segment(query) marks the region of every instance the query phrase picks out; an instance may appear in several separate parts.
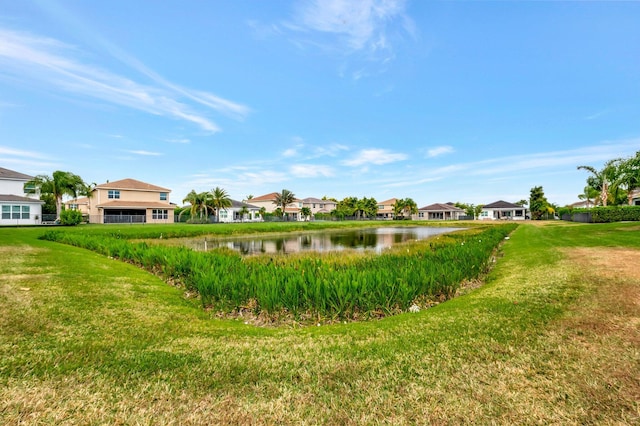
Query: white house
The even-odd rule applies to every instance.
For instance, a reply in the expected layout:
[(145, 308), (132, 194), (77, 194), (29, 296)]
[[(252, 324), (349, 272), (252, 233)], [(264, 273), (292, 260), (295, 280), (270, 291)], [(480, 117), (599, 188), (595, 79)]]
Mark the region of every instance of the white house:
[[(262, 221), (263, 219), (259, 212), (260, 207), (240, 201), (231, 200), (232, 206), (225, 209), (221, 209), (218, 215), (219, 222), (223, 222), (227, 223), (232, 222), (253, 222)], [(243, 207), (246, 208), (246, 213), (242, 213)]]
[(483, 206), (479, 219), (482, 220), (525, 220), (527, 211), (525, 207), (515, 204), (500, 200)]
[(38, 194), (29, 194), (25, 192), (24, 186), (26, 182), (34, 178), (28, 175), (0, 167), (0, 225), (31, 225), (40, 224), (42, 219), (42, 206), (45, 202), (38, 200)]

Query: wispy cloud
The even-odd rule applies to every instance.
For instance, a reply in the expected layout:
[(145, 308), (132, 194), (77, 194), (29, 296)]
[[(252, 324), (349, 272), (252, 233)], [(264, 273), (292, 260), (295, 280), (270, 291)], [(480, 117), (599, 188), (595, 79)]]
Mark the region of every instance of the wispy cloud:
[(188, 90), (166, 80), (147, 68), (134, 58), (128, 56), (114, 48), (122, 61), (152, 80), (154, 85), (143, 84), (96, 66), (84, 63), (77, 59), (81, 54), (77, 49), (58, 40), (0, 28), (0, 64), (6, 73), (12, 73), (14, 78), (37, 84), (41, 84), (51, 89), (77, 96), (93, 98), (156, 115), (168, 117), (189, 122), (208, 132), (214, 133), (220, 130), (219, 126), (204, 114), (194, 109), (195, 104), (223, 113), (243, 117), (250, 111), (247, 107), (206, 92)]
[(355, 167), (372, 164), (377, 165), (381, 165), (406, 160), (408, 156), (402, 153), (394, 153), (384, 149), (364, 149), (351, 159), (343, 161), (342, 164)]
[(166, 139), (166, 141), (170, 143), (181, 144), (188, 144), (192, 141), (190, 139), (186, 138), (173, 138), (171, 139)]
[(298, 178), (325, 177), (332, 177), (335, 173), (332, 167), (326, 165), (304, 164), (295, 164), (290, 167), (290, 172), (293, 176)]
[(640, 144), (640, 139), (630, 139), (616, 142), (604, 142), (598, 145), (581, 147), (575, 149), (499, 157), (472, 162), (452, 164), (436, 168), (425, 168), (421, 173), (421, 179), (407, 179), (403, 175), (397, 180), (391, 180), (383, 186), (390, 187), (403, 187), (414, 186), (429, 182), (463, 175), (477, 180), (481, 178), (484, 183), (501, 179), (512, 179), (528, 174), (535, 173), (537, 177), (542, 173), (548, 174), (560, 172), (564, 173), (576, 171), (577, 165), (592, 165), (597, 167), (610, 159), (626, 155), (632, 155)]
[(29, 170), (21, 170), (21, 172), (36, 173), (44, 173), (46, 171), (60, 166), (51, 161), (51, 157), (38, 152), (17, 149), (4, 146), (0, 146), (1, 165), (6, 166), (18, 166)]
[(160, 156), (164, 155), (162, 153), (154, 152), (143, 150), (127, 150), (124, 152), (126, 152), (137, 155), (144, 156)]
[(285, 25), (289, 30), (310, 37), (315, 35), (333, 38), (332, 46), (327, 44), (326, 38), (321, 40), (311, 38), (303, 41), (297, 40), (298, 44), (321, 46), (330, 50), (334, 49), (344, 53), (364, 52), (376, 59), (388, 60), (392, 53), (393, 48), (390, 33), (398, 24), (404, 33), (415, 34), (415, 26), (410, 18), (405, 14), (405, 0), (300, 0), (296, 5), (293, 21)]
[(431, 148), (427, 150), (426, 155), (428, 158), (432, 158), (447, 154), (452, 153), (454, 152), (454, 148), (451, 146), (439, 146), (437, 147)]

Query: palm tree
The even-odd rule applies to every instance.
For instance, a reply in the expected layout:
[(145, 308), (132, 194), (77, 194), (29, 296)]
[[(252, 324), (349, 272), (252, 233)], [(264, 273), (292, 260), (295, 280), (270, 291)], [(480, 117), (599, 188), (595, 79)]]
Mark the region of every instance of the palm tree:
[(627, 204), (631, 205), (633, 197), (633, 190), (640, 186), (640, 150), (635, 155), (635, 156), (624, 159), (618, 159), (616, 162), (618, 172), (615, 181), (611, 183), (613, 190), (617, 193), (618, 189), (626, 190), (627, 200)]
[(393, 214), (395, 219), (397, 219), (401, 216), (404, 216), (405, 203), (405, 199), (396, 199), (396, 200), (393, 206)]
[(249, 213), (249, 210), (247, 206), (245, 205), (243, 205), (239, 211), (238, 213), (239, 213), (241, 220), (241, 222), (245, 222), (244, 221), (245, 216)]
[(261, 217), (263, 221), (266, 213), (266, 208), (264, 206), (259, 209), (260, 218)]
[(584, 187), (584, 191), (583, 194), (578, 195), (578, 198), (582, 200), (586, 200), (587, 202), (586, 208), (587, 207), (588, 208), (592, 207), (592, 201), (593, 199), (595, 203), (595, 200), (598, 196), (598, 191), (594, 188), (588, 185)]
[(306, 221), (308, 221), (312, 213), (310, 208), (308, 207), (302, 207), (300, 211), (301, 214), (305, 220)]
[[(210, 193), (205, 192), (197, 193), (193, 190), (187, 194), (187, 196), (182, 201), (183, 203), (188, 202), (191, 206), (190, 210), (190, 215), (191, 219), (206, 217), (207, 213), (211, 208), (208, 204), (208, 200), (211, 198)], [(179, 219), (184, 211), (184, 210), (179, 214)]]
[(607, 206), (607, 203), (610, 196), (609, 191), (611, 182), (615, 180), (616, 169), (615, 164), (617, 160), (611, 160), (606, 163), (602, 170), (599, 171), (591, 166), (578, 166), (577, 169), (589, 171), (592, 175), (587, 180), (587, 184), (600, 192), (600, 201), (603, 206)]
[(231, 207), (232, 203), (230, 198), (227, 192), (223, 189), (219, 187), (215, 187), (211, 192), (211, 197), (209, 205), (215, 209), (217, 222), (219, 222), (219, 214), (221, 210)]
[(404, 200), (404, 206), (403, 211), (402, 213), (403, 217), (407, 217), (411, 218), (411, 216), (418, 213), (418, 209), (417, 205), (413, 199), (409, 198), (408, 198)]
[(277, 193), (274, 198), (273, 202), (276, 206), (281, 207), (282, 217), (284, 218), (286, 206), (290, 204), (295, 201), (295, 195), (290, 191), (284, 188), (281, 193)]
[(24, 184), (25, 188), (32, 193), (38, 190), (43, 194), (49, 194), (55, 199), (56, 207), (56, 219), (59, 219), (62, 208), (62, 199), (65, 194), (77, 198), (78, 194), (84, 192), (88, 186), (81, 177), (70, 172), (60, 171), (54, 171), (51, 177), (44, 175), (39, 175)]

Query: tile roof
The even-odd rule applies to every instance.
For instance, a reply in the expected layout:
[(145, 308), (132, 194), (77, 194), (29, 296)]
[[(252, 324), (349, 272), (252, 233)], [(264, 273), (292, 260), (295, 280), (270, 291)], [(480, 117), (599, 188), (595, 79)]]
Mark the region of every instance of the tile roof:
[(27, 181), (33, 179), (33, 177), (28, 175), (11, 170), (4, 168), (0, 167), (0, 179), (23, 180)]
[(254, 209), (258, 210), (261, 208), (254, 205), (248, 203), (235, 200), (231, 200), (232, 206), (231, 204), (231, 208), (241, 208), (244, 206), (245, 206), (249, 209)]
[(117, 181), (104, 183), (96, 186), (96, 189), (112, 189), (135, 190), (145, 191), (162, 192), (170, 192), (170, 189), (165, 188), (154, 185), (133, 179), (127, 178)]
[(274, 192), (271, 193), (256, 197), (254, 197), (250, 200), (248, 201), (254, 202), (269, 201), (273, 201), (278, 193)]

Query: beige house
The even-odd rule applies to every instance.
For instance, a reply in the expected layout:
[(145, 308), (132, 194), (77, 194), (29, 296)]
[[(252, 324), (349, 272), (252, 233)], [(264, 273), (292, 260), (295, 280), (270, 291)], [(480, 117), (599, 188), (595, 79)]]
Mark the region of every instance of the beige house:
[(390, 220), (394, 218), (394, 206), (397, 200), (396, 198), (392, 198), (378, 203), (378, 207), (377, 218), (380, 219), (388, 219)]
[(89, 223), (174, 223), (174, 211), (176, 206), (170, 203), (170, 194), (171, 190), (133, 179), (123, 179), (98, 185), (93, 190), (90, 197), (71, 200), (65, 203), (67, 208), (80, 210), (83, 214), (89, 214)]
[(336, 209), (337, 205), (335, 201), (324, 199), (326, 200), (310, 197), (309, 197), (302, 200), (302, 207), (306, 207), (309, 208), (311, 212), (311, 217), (318, 213), (325, 214), (329, 214)]
[[(279, 194), (276, 192), (266, 194), (258, 197), (254, 197), (247, 201), (251, 203), (251, 204), (260, 208), (264, 207), (266, 213), (273, 213), (279, 206), (275, 205), (276, 196)], [(300, 210), (303, 206), (303, 200), (295, 199), (294, 201), (286, 206), (285, 211), (286, 215), (291, 219), (296, 220), (301, 220)]]

